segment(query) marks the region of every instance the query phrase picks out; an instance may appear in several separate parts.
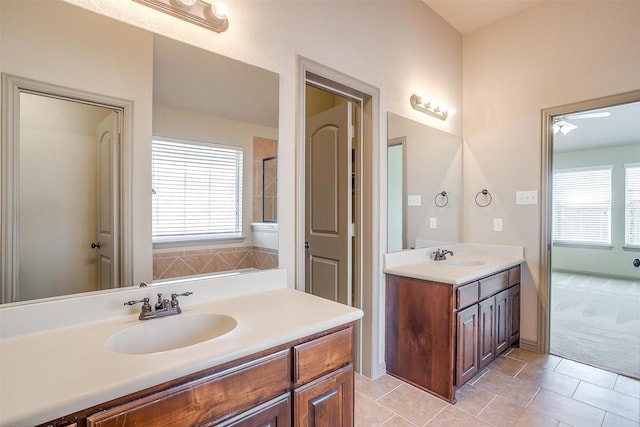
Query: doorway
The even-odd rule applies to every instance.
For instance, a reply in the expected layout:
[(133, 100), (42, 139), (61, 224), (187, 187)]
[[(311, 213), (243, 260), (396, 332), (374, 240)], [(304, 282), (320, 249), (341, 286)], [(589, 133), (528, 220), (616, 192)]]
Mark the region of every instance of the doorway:
[(640, 91), (626, 94), (545, 110), (545, 153), (547, 170), (543, 175), (547, 181), (543, 186), (547, 206), (544, 231), (546, 252), (545, 260), (548, 297), (548, 323), (547, 348), (550, 353), (628, 376), (640, 378), (640, 309), (640, 269), (633, 263), (640, 255), (640, 133), (637, 126), (637, 118), (640, 114)]
[(129, 235), (123, 230), (122, 216), (128, 212), (129, 204), (122, 202), (122, 162), (125, 157), (121, 137), (127, 101), (111, 103), (107, 98), (3, 74), (3, 91), (8, 94), (3, 103), (2, 178), (2, 302), (16, 302), (119, 287), (128, 279), (131, 268), (125, 257), (130, 252)]
[[(378, 90), (352, 78), (300, 57), (300, 73), (299, 98), (301, 107), (299, 111), (298, 151), (296, 249), (296, 272), (297, 290), (312, 291), (314, 274), (319, 273), (315, 279), (324, 280), (335, 273), (345, 278), (346, 286), (331, 285), (322, 289), (321, 295), (364, 310), (364, 318), (356, 324), (356, 371), (369, 376), (378, 375), (384, 372), (383, 350), (378, 350), (382, 340), (372, 332), (378, 330), (379, 316), (379, 279), (376, 274), (379, 269), (377, 217), (377, 197), (379, 189), (377, 166), (379, 155), (372, 144), (377, 135), (375, 124), (377, 120)], [(341, 205), (335, 204), (336, 212), (343, 208), (341, 215), (346, 218), (347, 228), (341, 227), (339, 239), (336, 233), (330, 232), (335, 225), (323, 220), (312, 225), (322, 228), (325, 239), (332, 233), (342, 242), (339, 246), (346, 264), (341, 268), (335, 259), (323, 260), (320, 254), (314, 260), (314, 243), (309, 241), (309, 214), (313, 215), (309, 203), (315, 203), (307, 198), (308, 188), (315, 178), (315, 193), (322, 196), (315, 201), (316, 207), (323, 200), (335, 199), (324, 194), (323, 180), (335, 181), (329, 175), (312, 177), (307, 166), (309, 146), (306, 133), (310, 130), (309, 124), (316, 129), (311, 133), (332, 143), (337, 151), (341, 151), (339, 163), (328, 162), (336, 165), (336, 171), (341, 177), (334, 182), (343, 187)], [(323, 116), (329, 110), (342, 110), (343, 116), (351, 116), (338, 127), (326, 126), (315, 121), (314, 116)], [(315, 170), (332, 155), (330, 150), (320, 150)], [(326, 102), (308, 104), (307, 96), (323, 98)], [(339, 143), (339, 132), (348, 137), (345, 145)], [(314, 267), (309, 264), (318, 260)], [(338, 131), (340, 126), (345, 131)]]

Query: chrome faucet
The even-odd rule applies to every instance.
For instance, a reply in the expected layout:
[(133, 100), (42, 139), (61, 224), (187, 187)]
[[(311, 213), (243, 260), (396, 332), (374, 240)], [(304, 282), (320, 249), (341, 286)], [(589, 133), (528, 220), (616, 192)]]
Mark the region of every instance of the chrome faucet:
[(177, 296), (188, 296), (194, 294), (191, 292), (180, 293), (182, 294), (171, 293), (171, 300), (162, 298), (162, 293), (157, 293), (158, 299), (153, 309), (150, 303), (150, 299), (146, 297), (141, 300), (133, 300), (125, 302), (124, 305), (134, 305), (138, 303), (143, 303), (139, 317), (140, 320), (147, 320), (155, 318), (164, 317), (181, 313), (182, 311)]
[(438, 249), (432, 253), (433, 260), (436, 261), (447, 260), (446, 256), (447, 254), (454, 255), (454, 253), (450, 250), (446, 250)]

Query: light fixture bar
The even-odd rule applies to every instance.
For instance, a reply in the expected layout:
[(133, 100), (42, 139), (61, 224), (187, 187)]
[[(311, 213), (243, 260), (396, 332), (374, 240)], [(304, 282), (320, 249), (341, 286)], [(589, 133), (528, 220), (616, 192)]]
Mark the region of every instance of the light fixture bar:
[(441, 120), (446, 120), (448, 116), (455, 114), (456, 110), (448, 108), (445, 104), (439, 103), (432, 100), (419, 95), (413, 94), (410, 99), (411, 104), (414, 109), (437, 118)]
[(229, 23), (226, 15), (221, 15), (219, 11), (221, 10), (216, 3), (206, 2), (202, 0), (132, 0), (191, 23), (208, 29), (220, 33), (227, 31)]

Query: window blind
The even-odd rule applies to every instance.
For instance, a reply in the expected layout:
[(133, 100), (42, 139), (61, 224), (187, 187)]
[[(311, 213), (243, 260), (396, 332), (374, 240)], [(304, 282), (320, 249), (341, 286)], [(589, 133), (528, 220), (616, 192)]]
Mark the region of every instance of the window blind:
[(632, 247), (640, 247), (640, 164), (625, 164), (625, 246)]
[(555, 171), (553, 175), (553, 243), (611, 245), (611, 165), (594, 168), (574, 169), (564, 169)]
[(207, 239), (226, 237), (240, 237), (242, 229), (242, 188), (243, 154), (242, 148), (200, 142), (154, 138), (152, 142), (152, 162), (153, 210), (152, 229), (154, 241)]

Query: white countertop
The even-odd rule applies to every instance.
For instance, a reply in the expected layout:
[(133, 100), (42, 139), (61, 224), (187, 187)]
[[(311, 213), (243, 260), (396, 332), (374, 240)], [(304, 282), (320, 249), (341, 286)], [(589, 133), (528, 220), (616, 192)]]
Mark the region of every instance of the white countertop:
[(184, 313), (213, 313), (230, 315), (237, 320), (238, 326), (227, 334), (209, 341), (183, 348), (159, 353), (140, 355), (117, 354), (107, 349), (105, 343), (110, 336), (131, 326), (140, 324), (136, 313), (95, 322), (18, 335), (0, 340), (0, 426), (27, 426), (49, 421), (103, 402), (273, 347), (294, 340), (359, 319), (364, 313), (360, 310), (288, 288), (283, 288), (238, 295), (192, 304), (184, 297), (181, 305)]
[[(418, 279), (451, 284), (455, 286), (474, 281), (479, 279), (520, 264), (524, 262), (523, 248), (515, 246), (505, 246), (462, 243), (430, 248), (424, 248), (394, 253), (386, 254), (384, 273)], [(458, 265), (450, 264), (446, 261), (434, 261), (431, 257), (431, 253), (437, 249), (448, 249), (454, 252), (454, 255), (447, 255), (447, 260), (464, 260), (477, 261), (480, 265)]]

